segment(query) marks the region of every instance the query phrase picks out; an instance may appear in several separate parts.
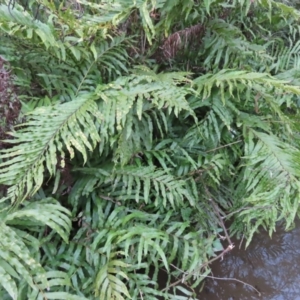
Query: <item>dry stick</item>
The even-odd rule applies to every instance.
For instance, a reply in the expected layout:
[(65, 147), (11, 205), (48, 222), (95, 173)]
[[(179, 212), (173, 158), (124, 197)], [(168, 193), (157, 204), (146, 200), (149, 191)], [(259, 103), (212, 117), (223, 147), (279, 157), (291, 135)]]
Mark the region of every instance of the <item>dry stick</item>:
[[(175, 286), (179, 284), (180, 283), (184, 284), (185, 286), (191, 290), (192, 290), (193, 293), (195, 293), (195, 291), (192, 287), (187, 284), (189, 283), (186, 283), (184, 279), (185, 279), (184, 276), (182, 278), (175, 282), (171, 284), (167, 287), (163, 289), (162, 288), (162, 292), (169, 289), (173, 286)], [(171, 266), (172, 266), (177, 269), (181, 271), (180, 269), (176, 268), (177, 267), (171, 264)], [(165, 270), (164, 271), (167, 273)]]
[(207, 276), (203, 275), (199, 275), (201, 276), (205, 276), (205, 277), (213, 279), (229, 281), (230, 280), (238, 282), (250, 287), (251, 288), (256, 291), (259, 296), (261, 296), (261, 294), (254, 286), (243, 281), (235, 278), (225, 278), (212, 276), (206, 275)]
[(99, 197), (105, 200), (110, 201), (118, 205), (119, 206), (122, 204), (118, 201), (113, 199), (113, 198), (100, 194), (99, 193)]
[(209, 200), (212, 203), (214, 210), (218, 217), (220, 224), (222, 227), (224, 231), (224, 233), (229, 244), (229, 246), (233, 246), (232, 248), (234, 247), (229, 236), (226, 228), (223, 221), (221, 216), (219, 212), (219, 210), (217, 206), (211, 197)]
[[(227, 278), (217, 277), (213, 276), (205, 275), (198, 274), (198, 276), (208, 278), (220, 280), (225, 280), (229, 281), (229, 280), (238, 282), (250, 287), (251, 288), (256, 291), (259, 296), (261, 296), (261, 294), (254, 286), (243, 281), (235, 278)], [(173, 283), (167, 287), (162, 290), (163, 291), (164, 291), (172, 287), (173, 286), (175, 286), (183, 281), (184, 278), (181, 279)], [(192, 275), (191, 273), (190, 275)]]
[(202, 264), (199, 269), (201, 269), (206, 266), (207, 266), (213, 262), (214, 261), (218, 260), (220, 258), (222, 259), (225, 254), (231, 251), (234, 247), (234, 245), (233, 244), (229, 244), (227, 248), (222, 251), (222, 253), (221, 253), (215, 257), (208, 261)]
[(140, 295), (142, 300), (144, 300), (142, 291), (140, 290), (139, 289)]
[(241, 249), (241, 248), (245, 235), (243, 233), (241, 241), (239, 245), (239, 249)]
[[(231, 250), (235, 247), (231, 244), (218, 255), (212, 259), (202, 264), (199, 268), (199, 270), (200, 270), (206, 266), (207, 266), (214, 261), (215, 261), (220, 258), (221, 258), (227, 253), (231, 251)], [(175, 266), (176, 265), (170, 264), (172, 266), (176, 269), (180, 271), (185, 275), (196, 275), (198, 274), (194, 272), (190, 273), (187, 273)], [(184, 277), (179, 280), (175, 282), (170, 285), (169, 285), (168, 289), (173, 286), (176, 286), (178, 283), (183, 282), (184, 282)], [(168, 288), (164, 288), (162, 291), (166, 290)]]
[[(185, 275), (196, 275), (202, 277), (214, 279), (221, 280), (225, 280), (229, 281), (230, 280), (238, 282), (250, 287), (257, 292), (258, 295), (261, 296), (261, 294), (254, 286), (243, 281), (235, 278), (225, 278), (212, 276), (206, 275), (197, 274), (193, 273), (189, 273), (185, 272), (179, 268), (172, 264), (169, 264), (173, 267), (181, 272)], [(173, 283), (167, 287), (162, 290), (163, 291), (167, 290), (168, 289), (173, 286), (175, 286), (181, 282), (183, 281), (184, 277), (183, 278)]]
[(216, 150), (230, 146), (234, 144), (242, 142), (242, 140), (240, 140), (233, 142), (219, 147), (206, 151), (206, 153), (208, 153)]
[[(181, 278), (183, 279), (179, 279), (181, 280), (179, 281), (180, 280), (176, 281), (176, 284), (173, 283), (167, 287), (161, 290), (162, 292), (177, 284), (181, 282), (185, 285), (195, 293), (195, 290), (190, 286), (183, 280), (185, 278)], [(164, 269), (162, 269), (164, 272), (168, 274), (168, 273), (169, 272)], [(175, 265), (169, 264), (172, 266), (177, 269), (178, 269)], [(180, 268), (179, 270), (181, 271)], [(161, 259), (160, 261), (162, 261)], [(176, 278), (178, 278), (177, 276)]]
[(232, 243), (227, 231), (227, 230), (221, 216), (219, 212), (219, 210), (216, 204), (213, 199), (212, 195), (209, 191), (205, 185), (205, 190), (208, 197), (209, 197), (209, 201), (212, 203), (213, 207), (214, 210), (217, 216), (218, 216), (219, 222), (224, 231), (224, 233), (229, 244), (232, 248), (234, 247), (233, 243)]

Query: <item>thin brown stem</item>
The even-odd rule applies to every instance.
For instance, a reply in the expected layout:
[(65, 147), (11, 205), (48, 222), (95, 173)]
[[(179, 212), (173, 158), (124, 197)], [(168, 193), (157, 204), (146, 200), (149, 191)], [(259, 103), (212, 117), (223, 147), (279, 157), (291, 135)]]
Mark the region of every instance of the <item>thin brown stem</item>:
[(206, 151), (206, 153), (212, 152), (216, 150), (224, 148), (232, 145), (235, 144), (242, 142), (242, 140), (239, 140), (225, 145), (220, 146), (210, 150)]
[(213, 208), (215, 212), (218, 217), (219, 221), (220, 224), (223, 229), (224, 233), (229, 244), (229, 246), (233, 246), (233, 244), (228, 233), (224, 223), (221, 216), (219, 212), (219, 210), (216, 204), (211, 197), (209, 200), (212, 203), (213, 207)]
[(229, 246), (233, 248), (234, 246), (231, 240), (224, 223), (219, 211), (219, 209), (216, 203), (214, 202), (212, 194), (209, 191), (205, 185), (205, 190), (210, 202), (211, 202), (216, 215), (217, 215), (219, 222), (219, 223), (223, 229), (225, 235), (228, 242)]
[[(230, 252), (234, 247), (235, 246), (231, 244), (218, 255), (212, 259), (202, 264), (199, 268), (199, 270), (207, 266), (214, 261), (218, 260), (218, 259), (223, 257), (226, 253)], [(164, 290), (171, 288), (169, 287), (175, 286), (181, 282), (182, 283), (184, 283), (185, 276), (182, 277), (182, 278), (176, 281), (170, 285), (169, 284), (168, 288), (165, 288), (161, 291), (166, 291)], [(185, 275), (198, 275), (198, 273), (192, 272), (193, 273), (189, 273), (185, 272), (174, 265), (172, 264), (170, 264), (172, 267), (178, 270), (184, 274)]]
[(164, 291), (172, 287), (173, 286), (175, 286), (182, 282), (184, 283), (185, 276), (188, 275), (196, 275), (202, 277), (214, 279), (218, 280), (235, 281), (243, 284), (250, 287), (251, 288), (256, 291), (259, 296), (261, 296), (261, 294), (254, 286), (243, 281), (235, 278), (229, 278), (217, 277), (208, 275), (204, 275), (192, 273), (189, 273), (185, 272), (176, 266), (172, 264), (171, 265), (172, 267), (178, 270), (184, 274), (184, 276), (180, 279), (174, 282), (170, 285), (162, 290), (163, 291)]

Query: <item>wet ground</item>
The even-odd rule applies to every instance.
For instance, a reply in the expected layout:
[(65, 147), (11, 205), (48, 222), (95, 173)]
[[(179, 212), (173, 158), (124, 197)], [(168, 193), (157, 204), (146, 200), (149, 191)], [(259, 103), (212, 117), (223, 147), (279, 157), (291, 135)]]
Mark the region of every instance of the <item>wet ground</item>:
[[(300, 221), (297, 221), (295, 229), (286, 233), (283, 228), (278, 228), (276, 233), (273, 233), (272, 240), (266, 232), (261, 232), (254, 237), (252, 242), (246, 251), (244, 243), (240, 250), (239, 245), (240, 241), (235, 240), (235, 248), (228, 254), (224, 257), (223, 261), (218, 261), (212, 264), (212, 275), (226, 280), (219, 280), (207, 279), (205, 287), (197, 299), (204, 300), (248, 300), (252, 299), (275, 300), (300, 300)], [(234, 278), (250, 285), (246, 285), (229, 278)], [(251, 287), (252, 285), (256, 290)]]

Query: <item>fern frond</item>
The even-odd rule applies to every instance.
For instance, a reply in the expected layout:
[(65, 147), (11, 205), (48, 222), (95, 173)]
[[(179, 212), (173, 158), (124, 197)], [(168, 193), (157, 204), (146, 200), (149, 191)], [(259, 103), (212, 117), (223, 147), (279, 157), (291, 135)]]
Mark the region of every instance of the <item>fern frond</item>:
[(68, 292), (62, 291), (62, 287), (67, 288), (71, 286), (69, 275), (67, 273), (59, 271), (49, 271), (45, 273), (47, 280), (47, 286), (40, 283), (40, 278), (35, 278), (35, 282), (39, 283), (39, 287), (40, 291), (33, 291), (28, 293), (28, 299), (47, 299), (68, 300), (87, 300), (87, 298), (81, 295), (82, 296), (75, 295)]
[(31, 38), (33, 34), (37, 36), (46, 48), (53, 47), (59, 48), (59, 44), (57, 43), (53, 28), (48, 25), (37, 20), (33, 20), (32, 16), (26, 11), (23, 11), (23, 7), (17, 4), (13, 10), (9, 9), (8, 5), (0, 4), (0, 18), (1, 22), (0, 29), (9, 34), (14, 34), (14, 36), (22, 38)]
[[(300, 176), (300, 165), (295, 165), (296, 159), (299, 155), (298, 151), (280, 141), (274, 136), (268, 135), (262, 132), (252, 131), (247, 142), (245, 150), (245, 157), (248, 161), (246, 171), (245, 178), (248, 182), (246, 189), (249, 191), (256, 188), (267, 190), (271, 189), (278, 185), (282, 186), (287, 186), (292, 179)], [(257, 139), (257, 143), (254, 143), (253, 139)], [(269, 185), (271, 181), (273, 185)]]
[[(29, 223), (34, 220), (40, 224), (44, 224), (48, 226), (57, 232), (67, 244), (69, 236), (71, 225), (70, 216), (70, 212), (65, 208), (63, 206), (59, 206), (53, 199), (47, 198), (38, 202), (34, 202), (26, 205), (23, 209), (10, 213), (5, 219), (6, 224), (11, 224), (16, 225), (20, 224)], [(17, 221), (20, 220), (20, 223)]]
[[(190, 111), (194, 115), (185, 97), (191, 90), (177, 87), (177, 83), (171, 82), (172, 76), (164, 82), (160, 81), (160, 77), (156, 77), (156, 82), (146, 77), (140, 76), (137, 83), (136, 76), (121, 78), (112, 84), (108, 85), (99, 85), (96, 94), (90, 93), (83, 93), (71, 102), (66, 103), (53, 107), (39, 108), (29, 114), (26, 127), (10, 134), (15, 139), (6, 141), (16, 145), (9, 149), (0, 151), (2, 159), (14, 158), (1, 163), (0, 183), (10, 185), (7, 196), (12, 202), (19, 202), (35, 193), (40, 187), (43, 181), (44, 171), (47, 170), (52, 177), (56, 174), (57, 165), (64, 166), (65, 150), (62, 145), (65, 145), (71, 158), (75, 156), (74, 148), (81, 153), (85, 162), (87, 158), (87, 149), (92, 151), (100, 140), (100, 135), (103, 142), (107, 141), (108, 137), (123, 129), (128, 114), (137, 97), (137, 114), (141, 119), (142, 107), (138, 102), (151, 101), (152, 105), (159, 109), (165, 106), (169, 114), (173, 111), (176, 116), (182, 110)], [(95, 101), (99, 97), (104, 100), (99, 103), (98, 109)], [(63, 158), (59, 165), (57, 161), (57, 154)], [(18, 162), (18, 172), (16, 173), (15, 162)], [(165, 89), (168, 84), (170, 89)], [(99, 127), (101, 123), (101, 128), (99, 133)], [(151, 80), (151, 84), (146, 82)]]
[(294, 43), (291, 41), (289, 41), (289, 45), (285, 45), (281, 40), (277, 39), (273, 46), (271, 50), (271, 53), (274, 58), (274, 60), (270, 68), (270, 70), (275, 70), (276, 73), (291, 69), (292, 68), (297, 68), (299, 65), (299, 49), (300, 45), (299, 41)]
[(282, 16), (282, 18), (286, 18), (290, 16), (291, 16), (295, 19), (299, 19), (300, 15), (299, 11), (293, 7), (286, 4), (278, 1), (268, 0), (258, 0), (258, 3), (263, 7), (267, 9), (268, 9), (268, 14), (267, 14), (270, 19), (272, 18), (272, 9), (275, 8), (279, 9)]
[[(223, 69), (230, 68), (240, 68), (245, 60), (250, 60), (257, 61), (257, 63), (261, 62), (267, 58), (266, 50), (266, 46), (257, 44), (253, 42), (248, 42), (241, 30), (238, 27), (219, 19), (215, 19), (206, 24), (209, 29), (204, 37), (205, 41), (205, 46), (200, 55), (204, 57), (204, 66), (209, 70), (222, 67)], [(243, 56), (240, 54), (243, 53)]]
[[(94, 101), (95, 97), (89, 94), (79, 97), (75, 100), (50, 109), (40, 108), (31, 113), (25, 128), (10, 134), (15, 138), (13, 143), (17, 145), (7, 150), (1, 150), (1, 159), (12, 158), (0, 164), (1, 169), (0, 180), (1, 184), (11, 185), (6, 196), (12, 203), (19, 202), (32, 195), (38, 190), (43, 182), (44, 172), (46, 168), (52, 177), (56, 173), (57, 165), (64, 166), (64, 161), (65, 153), (62, 142), (65, 144), (71, 158), (74, 157), (74, 148), (83, 154), (85, 162), (87, 158), (86, 148), (92, 150), (100, 139), (99, 135), (93, 122), (93, 114), (98, 115), (97, 107)], [(88, 133), (83, 132), (79, 125), (90, 128)], [(62, 161), (58, 162), (57, 157), (60, 153)], [(18, 170), (15, 169), (17, 161), (18, 163)], [(40, 117), (44, 114), (44, 118)], [(91, 142), (87, 139), (91, 138)]]
[(127, 276), (121, 269), (129, 266), (121, 260), (113, 259), (118, 253), (112, 253), (108, 262), (106, 265), (102, 266), (101, 270), (98, 273), (95, 282), (95, 286), (96, 296), (99, 296), (99, 299), (118, 299), (122, 300), (126, 299), (121, 295), (131, 298), (125, 284), (124, 284), (120, 278), (128, 280)]
[[(252, 130), (250, 130), (245, 146), (245, 150), (243, 180), (245, 182), (244, 191), (243, 205), (250, 205), (239, 214), (244, 217), (249, 237), (248, 245), (253, 235), (259, 226), (268, 224), (270, 234), (275, 230), (276, 222), (280, 219), (285, 218), (287, 223), (287, 228), (291, 225), (296, 214), (297, 210), (296, 202), (289, 197), (298, 193), (299, 188), (298, 179), (300, 175), (299, 154), (299, 150), (290, 146), (279, 140), (276, 136)], [(257, 221), (253, 222), (254, 218)]]
[(237, 89), (241, 91), (249, 89), (253, 89), (259, 92), (263, 92), (267, 88), (272, 89), (276, 89), (299, 95), (300, 89), (296, 86), (289, 85), (289, 82), (282, 81), (275, 78), (265, 73), (259, 73), (242, 71), (228, 70), (222, 70), (215, 74), (207, 74), (200, 77), (194, 80), (194, 81), (198, 88), (198, 92), (202, 94), (204, 99), (210, 96), (212, 92), (214, 86), (220, 89), (221, 99), (225, 105), (225, 89), (229, 90), (230, 95), (234, 97), (233, 92)]
[(69, 211), (53, 200), (49, 199), (45, 199), (41, 203), (35, 203), (35, 202), (28, 204), (23, 208), (6, 215), (2, 213), (0, 228), (1, 241), (0, 244), (0, 269), (1, 275), (0, 283), (6, 290), (13, 299), (18, 299), (18, 291), (19, 287), (16, 282), (20, 283), (23, 279), (31, 288), (33, 293), (39, 293), (47, 289), (49, 285), (46, 272), (37, 258), (37, 254), (39, 246), (38, 240), (27, 232), (12, 227), (16, 225), (27, 230), (31, 229), (33, 225), (36, 226), (46, 225), (53, 229), (67, 241), (70, 230), (71, 224), (69, 217)]
[(115, 198), (119, 201), (124, 201), (127, 199), (134, 199), (138, 203), (142, 200), (146, 203), (152, 202), (157, 206), (161, 204), (165, 206), (169, 203), (173, 206), (180, 206), (186, 198), (192, 206), (195, 202), (195, 196), (187, 191), (185, 187), (185, 181), (176, 179), (165, 171), (161, 170), (156, 170), (155, 167), (128, 167), (120, 169), (115, 169), (111, 174), (104, 170), (90, 168), (76, 169), (86, 175), (92, 175), (99, 180), (90, 182), (90, 178), (80, 180), (72, 193), (75, 201), (81, 195), (85, 195), (94, 189), (95, 186), (100, 186), (101, 191), (101, 184), (105, 185), (104, 193), (108, 193), (108, 196)]
[[(90, 259), (91, 271), (94, 270), (93, 264), (99, 264), (99, 258), (106, 253), (106, 257), (118, 251), (118, 259), (122, 265), (127, 264), (125, 275), (120, 277), (126, 280), (127, 277), (134, 281), (127, 282), (130, 288), (130, 295), (133, 295), (135, 290), (141, 283), (134, 275), (138, 270), (143, 269), (146, 274), (150, 273), (149, 267), (152, 263), (156, 273), (152, 275), (154, 282), (157, 282), (157, 272), (162, 267), (169, 269), (169, 264), (180, 258), (178, 262), (183, 270), (197, 274), (201, 274), (202, 270), (198, 267), (207, 260), (202, 250), (204, 246), (211, 251), (218, 249), (221, 250), (220, 245), (212, 237), (208, 238), (204, 235), (201, 227), (190, 232), (192, 219), (197, 220), (201, 216), (196, 213), (184, 222), (175, 220), (181, 215), (173, 211), (167, 210), (164, 212), (160, 209), (160, 213), (152, 214), (134, 209), (135, 210), (114, 203), (106, 197), (97, 196), (97, 191), (90, 194), (92, 196), (95, 210), (92, 217), (85, 218), (92, 208), (89, 202), (86, 206), (83, 213), (84, 222), (87, 224), (82, 227), (81, 235), (91, 231), (90, 239), (91, 247), (87, 247), (78, 245), (69, 249), (65, 248), (59, 251), (67, 261), (71, 262), (74, 258), (67, 253), (75, 253), (76, 261), (80, 254), (84, 255), (85, 251), (91, 255), (94, 259)], [(103, 284), (107, 277), (108, 279), (107, 271), (101, 267), (97, 276), (101, 275), (98, 290), (106, 290), (109, 283)], [(149, 293), (159, 296), (163, 292), (150, 290)], [(147, 296), (147, 287), (141, 287), (145, 292)], [(107, 261), (102, 260), (102, 264), (107, 264)], [(218, 229), (211, 227), (212, 231)], [(176, 277), (176, 271), (172, 274)]]

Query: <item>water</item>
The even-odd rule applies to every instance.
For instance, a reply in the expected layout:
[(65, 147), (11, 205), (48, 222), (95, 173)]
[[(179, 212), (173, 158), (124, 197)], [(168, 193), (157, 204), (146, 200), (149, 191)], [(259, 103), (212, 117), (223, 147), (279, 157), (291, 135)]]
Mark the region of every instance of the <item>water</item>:
[[(300, 300), (300, 221), (297, 221), (295, 229), (286, 233), (283, 228), (278, 228), (276, 233), (273, 233), (272, 240), (266, 232), (261, 232), (254, 237), (252, 242), (246, 251), (244, 246), (239, 250), (239, 245), (240, 241), (235, 240), (235, 248), (228, 254), (224, 257), (223, 261), (217, 261), (211, 265), (213, 276), (227, 279), (231, 278), (235, 278), (248, 284), (249, 286), (233, 280), (219, 280), (207, 279), (203, 291), (198, 295), (198, 299), (205, 300), (250, 300), (254, 299), (273, 300)], [(256, 290), (251, 287), (252, 285)]]

